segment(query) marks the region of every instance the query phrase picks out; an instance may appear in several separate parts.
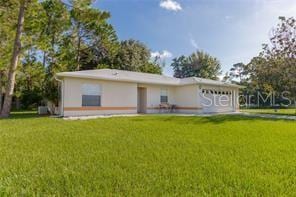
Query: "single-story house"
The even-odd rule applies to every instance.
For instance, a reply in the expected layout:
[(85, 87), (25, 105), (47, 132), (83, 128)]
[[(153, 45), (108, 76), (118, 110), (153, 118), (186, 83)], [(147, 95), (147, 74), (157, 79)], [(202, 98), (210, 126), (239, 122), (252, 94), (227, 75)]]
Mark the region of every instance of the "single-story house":
[(56, 78), (60, 83), (60, 116), (80, 116), (97, 115), (120, 114), (153, 113), (162, 113), (166, 112), (183, 113), (189, 113), (193, 114), (202, 113), (234, 112), (238, 110), (239, 106), (237, 102), (240, 86), (233, 84), (212, 80), (194, 77), (184, 78), (182, 79), (161, 75), (110, 69), (101, 69), (97, 70), (91, 70), (71, 72), (64, 72), (56, 74)]

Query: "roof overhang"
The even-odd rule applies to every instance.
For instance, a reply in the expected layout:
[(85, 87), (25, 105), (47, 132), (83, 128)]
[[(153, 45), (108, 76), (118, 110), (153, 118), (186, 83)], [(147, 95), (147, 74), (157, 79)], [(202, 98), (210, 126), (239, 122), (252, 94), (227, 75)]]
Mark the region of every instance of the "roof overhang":
[(135, 83), (146, 84), (159, 85), (178, 86), (197, 85), (203, 85), (216, 86), (220, 86), (232, 88), (245, 88), (245, 86), (237, 85), (236, 84), (222, 83), (218, 84), (200, 81), (196, 81), (196, 80), (190, 82), (184, 83), (183, 84), (180, 80), (177, 82), (158, 82), (143, 80), (125, 79), (121, 78), (121, 79), (116, 78), (116, 76), (105, 76), (107, 77), (102, 76), (98, 76), (83, 74), (73, 73), (67, 72), (63, 72), (65, 73), (57, 73), (56, 75), (58, 79), (66, 78), (70, 78), (89, 79), (99, 80), (110, 81), (115, 81), (124, 82)]
[[(154, 79), (150, 77), (147, 77), (143, 76), (134, 78), (125, 76), (116, 75), (98, 74), (100, 75), (80, 72), (79, 71), (77, 72), (67, 72), (57, 73), (56, 76), (58, 79), (67, 78), (91, 79), (95, 80), (114, 81), (125, 82), (143, 84), (159, 85), (174, 86), (200, 85), (219, 86), (233, 88), (245, 88), (245, 86), (218, 81), (200, 78), (194, 77), (186, 78), (182, 79), (170, 77), (165, 78), (160, 80), (159, 78)], [(127, 71), (122, 71), (125, 72), (129, 72)]]
[(126, 82), (135, 83), (148, 84), (161, 85), (178, 86), (181, 84), (177, 83), (173, 83), (167, 82), (169, 83), (160, 82), (150, 81), (142, 80), (124, 79), (119, 79), (115, 77), (106, 77), (100, 76), (86, 75), (82, 75), (76, 74), (76, 75), (65, 73), (59, 73), (55, 75), (59, 78), (71, 78), (88, 79), (100, 80), (109, 81), (113, 81)]

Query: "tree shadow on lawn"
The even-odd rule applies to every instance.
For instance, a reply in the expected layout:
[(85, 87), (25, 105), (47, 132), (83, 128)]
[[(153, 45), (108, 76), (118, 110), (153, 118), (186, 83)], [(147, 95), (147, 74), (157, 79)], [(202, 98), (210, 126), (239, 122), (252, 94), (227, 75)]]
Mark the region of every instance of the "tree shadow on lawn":
[(172, 122), (180, 124), (193, 124), (210, 123), (219, 124), (227, 122), (247, 121), (251, 123), (264, 120), (265, 121), (269, 121), (273, 122), (278, 121), (293, 121), (295, 120), (277, 119), (269, 118), (257, 117), (253, 117), (241, 115), (222, 115), (202, 116), (173, 116), (167, 115), (169, 116), (154, 116), (138, 117), (133, 119), (133, 121), (157, 120), (160, 121), (168, 122)]
[(16, 112), (11, 112), (10, 116), (7, 118), (0, 118), (0, 120), (18, 119), (33, 119), (45, 117), (48, 117), (48, 115), (38, 115), (36, 111), (18, 111)]
[(296, 116), (296, 112), (295, 114), (291, 113), (292, 114), (284, 113), (278, 113), (264, 112), (250, 112), (246, 111), (247, 113), (254, 114), (269, 115), (273, 115), (288, 116)]
[[(135, 122), (154, 121), (154, 120), (168, 122), (166, 123), (172, 122), (180, 124), (193, 124), (210, 123), (219, 124), (227, 122), (246, 121), (252, 123), (255, 121), (263, 121), (261, 120), (274, 122), (275, 121), (291, 121), (293, 122), (295, 120), (277, 119), (272, 118), (254, 117), (234, 114), (232, 115), (222, 115), (200, 116), (183, 116), (169, 115), (169, 114), (164, 116), (156, 115), (147, 115), (135, 117), (127, 117), (132, 119), (131, 120)], [(0, 121), (3, 120), (24, 119), (33, 119), (40, 118), (49, 117), (49, 115), (38, 115), (36, 111), (19, 111), (17, 112), (12, 112), (9, 118), (0, 119)], [(115, 117), (118, 118), (125, 118), (123, 117)]]

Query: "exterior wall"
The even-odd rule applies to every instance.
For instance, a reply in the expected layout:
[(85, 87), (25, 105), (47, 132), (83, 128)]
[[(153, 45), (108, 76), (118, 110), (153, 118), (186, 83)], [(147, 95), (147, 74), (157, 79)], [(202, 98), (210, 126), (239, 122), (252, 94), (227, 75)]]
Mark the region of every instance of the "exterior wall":
[(160, 100), (160, 95), (161, 89), (167, 89), (168, 91), (168, 103), (173, 104), (175, 104), (176, 103), (175, 98), (175, 91), (176, 87), (172, 86), (151, 85), (148, 84), (140, 84), (137, 86), (142, 87), (143, 87), (147, 89), (147, 113), (158, 113), (160, 112), (158, 108), (159, 108)]
[[(168, 102), (177, 106), (176, 113), (185, 113), (196, 114), (204, 112), (201, 100), (202, 89), (206, 89), (225, 90), (233, 92), (232, 96), (235, 101), (238, 97), (239, 89), (235, 88), (215, 86), (205, 85), (195, 85), (173, 86), (157, 85), (141, 84), (126, 82), (120, 82), (99, 80), (72, 78), (63, 78), (63, 89), (62, 94), (63, 100), (62, 104), (63, 108), (63, 116), (78, 116), (97, 115), (120, 114), (133, 114), (137, 113), (138, 97), (138, 87), (144, 87), (147, 91), (147, 113), (165, 113), (165, 111), (160, 111), (159, 109), (161, 89), (168, 89)], [(82, 84), (97, 84), (101, 86), (101, 107), (82, 107)], [(238, 111), (240, 106), (235, 102), (234, 103), (232, 111)]]
[(168, 91), (168, 102), (169, 104), (173, 104), (177, 106), (177, 109), (173, 112), (180, 113), (201, 113), (200, 108), (197, 103), (197, 91), (198, 89), (196, 85), (178, 86), (179, 87), (173, 86), (147, 85), (141, 84), (138, 86), (147, 88), (147, 113), (163, 113), (167, 112), (164, 110), (160, 111), (159, 109), (160, 99), (160, 92), (162, 88), (167, 89)]
[(234, 94), (234, 99), (235, 101), (234, 106), (234, 110), (235, 112), (239, 112), (240, 111), (239, 96), (239, 88), (235, 88), (234, 90), (233, 88)]
[[(204, 108), (202, 102), (202, 89), (207, 89), (221, 91), (231, 91), (232, 93), (232, 95), (230, 97), (231, 101), (230, 101), (232, 105), (231, 110), (226, 110), (230, 112), (232, 111), (233, 112), (239, 111), (239, 105), (237, 101), (238, 99), (239, 94), (239, 90), (238, 88), (226, 87), (221, 86), (207, 85), (199, 85), (198, 88), (198, 105), (202, 108)], [(217, 112), (225, 112), (225, 110), (221, 108), (218, 107)]]
[(198, 98), (198, 93), (197, 95), (198, 87), (197, 85), (187, 85), (185, 86), (180, 86), (176, 88), (176, 102), (178, 109), (177, 107), (179, 113), (200, 113), (201, 111), (201, 109), (197, 102)]
[[(137, 113), (137, 84), (135, 83), (116, 82), (99, 80), (84, 79), (72, 78), (64, 78), (64, 90), (63, 94), (64, 102), (63, 104), (64, 108), (63, 116), (71, 116), (94, 115), (120, 114)], [(82, 107), (82, 84), (97, 84), (101, 86), (101, 107)]]

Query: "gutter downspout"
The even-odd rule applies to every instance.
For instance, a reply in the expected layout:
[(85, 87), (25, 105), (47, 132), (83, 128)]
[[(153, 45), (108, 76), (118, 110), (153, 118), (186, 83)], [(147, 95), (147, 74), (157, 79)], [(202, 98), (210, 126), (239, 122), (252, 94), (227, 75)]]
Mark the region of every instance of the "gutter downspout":
[(54, 77), (56, 81), (58, 81), (61, 85), (61, 102), (60, 111), (59, 109), (60, 116), (64, 116), (64, 81), (57, 78), (57, 76)]

